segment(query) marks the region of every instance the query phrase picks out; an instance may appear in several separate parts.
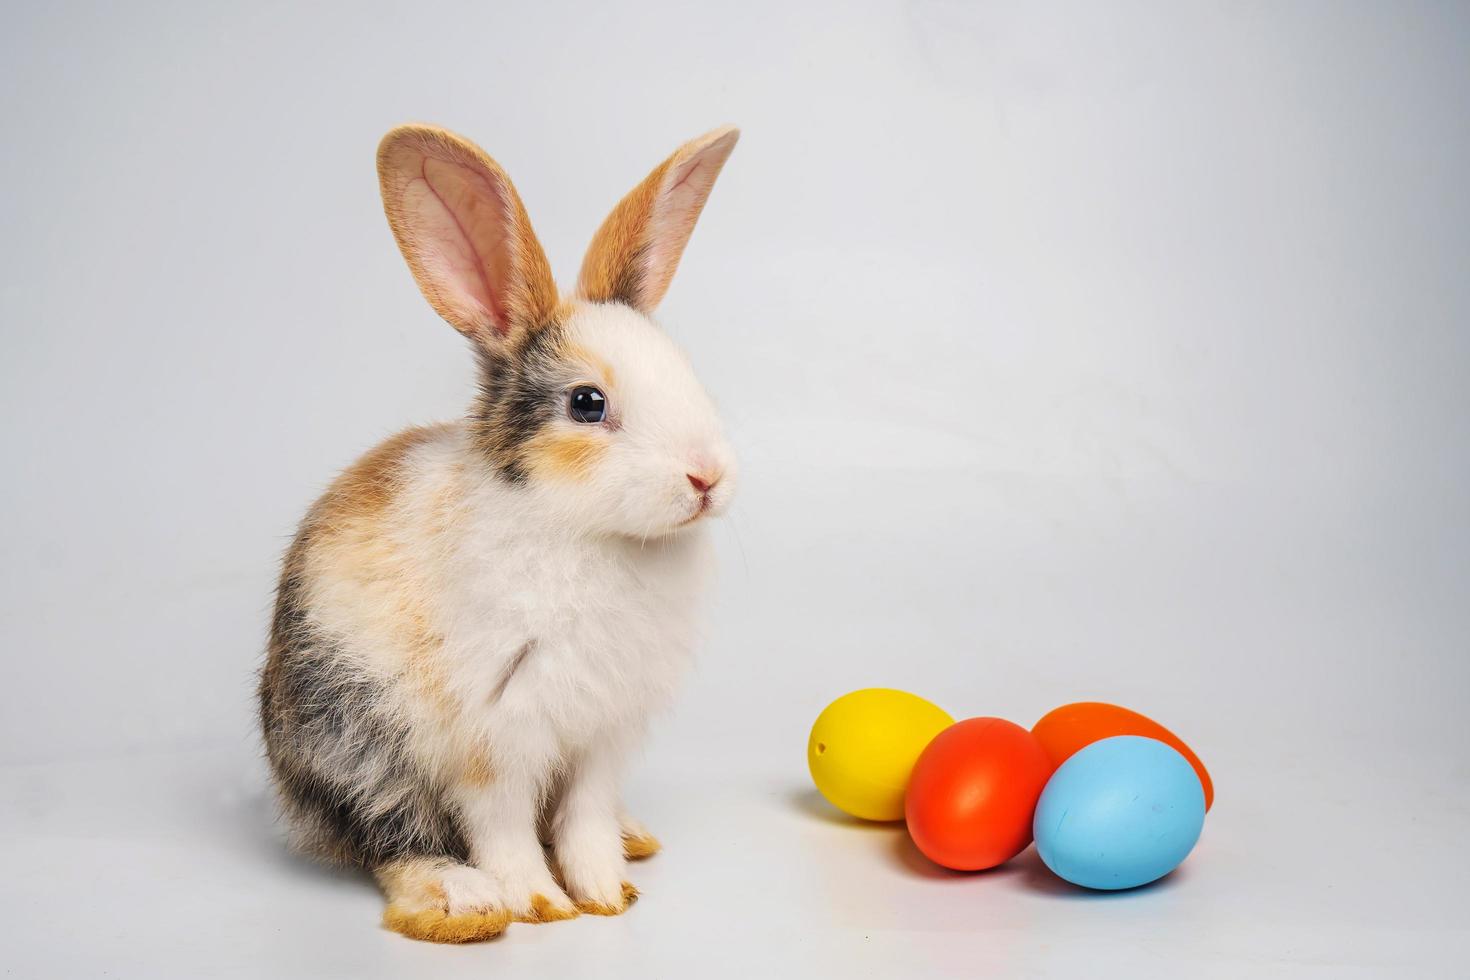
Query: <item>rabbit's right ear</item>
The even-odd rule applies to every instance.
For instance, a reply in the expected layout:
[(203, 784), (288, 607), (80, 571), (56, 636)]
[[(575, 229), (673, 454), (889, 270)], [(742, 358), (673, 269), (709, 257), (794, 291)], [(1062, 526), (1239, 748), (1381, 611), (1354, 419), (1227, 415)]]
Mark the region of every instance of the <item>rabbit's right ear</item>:
[(652, 313), (665, 294), (698, 219), (719, 173), (739, 138), (739, 130), (726, 125), (684, 144), (620, 201), (596, 233), (581, 268), (578, 291), (582, 297), (597, 302), (622, 302), (645, 313)]
[(384, 206), (393, 234), (423, 294), (442, 317), (462, 333), (486, 345), (499, 345), (514, 333), (537, 329), (552, 319), (559, 297), (548, 263), (516, 191), (506, 173), (476, 145), (446, 130), (413, 124), (394, 129), (380, 143), (377, 162)]

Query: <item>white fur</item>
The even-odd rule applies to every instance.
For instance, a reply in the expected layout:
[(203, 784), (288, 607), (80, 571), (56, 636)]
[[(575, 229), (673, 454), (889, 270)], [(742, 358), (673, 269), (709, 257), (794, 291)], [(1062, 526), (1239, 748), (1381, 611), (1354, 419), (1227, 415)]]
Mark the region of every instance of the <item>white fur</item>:
[[(591, 365), (583, 378), (568, 378), (568, 388), (579, 381), (593, 381), (606, 388), (612, 425), (617, 429), (606, 439), (608, 458), (587, 481), (546, 482), (534, 488), (541, 504), (561, 520), (627, 536), (648, 537), (669, 533), (696, 513), (699, 498), (686, 477), (691, 473), (718, 477), (708, 503), (708, 514), (720, 514), (735, 490), (735, 461), (723, 436), (715, 409), (684, 355), (649, 318), (624, 306), (613, 304), (583, 304), (567, 323), (568, 339), (576, 346), (590, 351), (612, 368), (610, 379), (602, 379)], [(568, 419), (557, 424), (571, 433), (584, 429)]]
[(483, 913), (507, 907), (498, 878), (494, 875), (477, 867), (449, 864), (439, 871), (438, 882), (444, 891), (447, 912), (451, 915)]
[[(402, 679), (425, 666), (405, 664), (399, 607), (411, 599), (428, 612), (422, 627), (439, 640), (428, 664), (432, 685), (419, 678), (393, 684), (415, 754), (453, 790), (471, 841), (472, 862), (495, 873), (509, 911), (524, 915), (538, 893), (560, 908), (570, 904), (546, 866), (536, 828), (542, 800), (558, 790), (560, 804), (551, 822), (555, 855), (571, 900), (620, 907), (624, 871), (618, 786), (623, 766), (652, 713), (668, 703), (688, 662), (695, 638), (698, 600), (710, 566), (704, 520), (724, 507), (733, 491), (733, 462), (710, 401), (676, 347), (645, 317), (624, 307), (587, 306), (571, 316), (568, 337), (612, 370), (607, 393), (616, 426), (602, 433), (608, 447), (585, 478), (535, 479), (517, 487), (495, 476), (464, 425), (446, 427), (408, 453), (385, 527), (384, 555), (366, 587), (360, 569), (330, 554), (317, 563), (311, 592), (319, 623), (382, 677)], [(699, 507), (686, 472), (720, 473), (707, 513), (686, 524)], [(486, 786), (461, 780), (466, 758), (488, 757), (494, 773)]]

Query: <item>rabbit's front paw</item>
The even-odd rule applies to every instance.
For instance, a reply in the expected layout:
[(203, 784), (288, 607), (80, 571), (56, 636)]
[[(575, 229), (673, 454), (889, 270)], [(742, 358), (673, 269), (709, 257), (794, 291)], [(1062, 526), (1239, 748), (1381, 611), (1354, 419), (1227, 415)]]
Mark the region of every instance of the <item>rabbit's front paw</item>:
[(637, 889), (625, 880), (626, 863), (623, 838), (616, 828), (583, 828), (567, 827), (556, 842), (556, 858), (568, 892), (581, 912), (600, 915), (616, 915), (626, 911), (638, 895)]
[(577, 900), (577, 909), (582, 913), (607, 916), (619, 915), (626, 911), (639, 896), (639, 892), (631, 882), (619, 880), (614, 888), (599, 889), (595, 892), (588, 892)]
[(537, 861), (534, 866), (518, 867), (499, 867), (495, 869), (501, 884), (506, 906), (516, 921), (534, 923), (548, 922), (576, 918), (579, 909), (556, 882), (543, 861)]

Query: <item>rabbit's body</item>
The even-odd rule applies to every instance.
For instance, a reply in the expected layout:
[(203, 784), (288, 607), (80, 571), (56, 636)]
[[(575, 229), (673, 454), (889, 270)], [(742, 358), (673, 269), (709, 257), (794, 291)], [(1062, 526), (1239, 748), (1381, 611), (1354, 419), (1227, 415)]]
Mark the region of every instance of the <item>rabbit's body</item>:
[[(616, 789), (623, 761), (636, 745), (651, 713), (668, 702), (692, 652), (700, 592), (710, 563), (702, 518), (729, 499), (732, 464), (707, 400), (677, 350), (645, 315), (639, 276), (622, 276), (630, 295), (604, 294), (584, 275), (579, 297), (547, 298), (548, 276), (499, 268), (484, 255), (510, 238), (499, 226), (475, 239), (484, 204), (456, 197), (462, 180), (500, 177), (438, 131), (413, 130), (385, 154), (406, 143), (424, 158), (392, 195), (385, 170), (385, 202), (449, 208), (458, 218), (448, 233), (433, 209), (426, 224), (393, 224), (426, 293), (446, 317), (479, 342), (482, 396), (462, 423), (409, 430), (377, 447), (342, 475), (308, 513), (286, 558), (260, 694), (267, 748), (293, 835), (304, 850), (373, 869), (389, 897), (388, 925), (419, 938), (459, 941), (494, 936), (510, 918), (533, 920), (622, 911), (634, 893), (623, 880), (625, 855), (650, 853), (658, 845), (622, 813)], [(510, 328), (483, 331), (460, 312), (488, 311)], [(468, 254), (489, 273), (462, 281), (452, 267)], [(649, 180), (675, 191), (688, 180), (660, 174)], [(438, 153), (456, 167), (446, 179), (432, 171)], [(618, 264), (595, 244), (588, 263)], [(558, 875), (548, 867), (541, 838), (550, 838)], [(439, 232), (451, 236), (436, 253), (424, 244)], [(734, 142), (721, 136), (714, 172)], [(517, 313), (505, 296), (529, 305), (537, 313)], [(410, 196), (425, 187), (435, 192), (426, 205)], [(498, 189), (490, 203), (520, 202)]]
[[(440, 795), (458, 779), (487, 780), (495, 768), (526, 767), (554, 773), (595, 745), (637, 738), (648, 714), (667, 703), (689, 657), (708, 550), (703, 528), (645, 543), (624, 538), (588, 539), (551, 529), (520, 493), (487, 474), (464, 425), (408, 431), (376, 449), (345, 474), (313, 509), (288, 560), (267, 688), (279, 711), (292, 711), (292, 689), (330, 672), (330, 689), (359, 692), (331, 709), (341, 713), (362, 709), (354, 721), (293, 728), (294, 741), (278, 751), (312, 779), (358, 792), (382, 785), (367, 808), (389, 810), (398, 796), (434, 800), (433, 811), (402, 822), (422, 836), (454, 827)], [(321, 854), (361, 861), (413, 852), (416, 843), (360, 828), (305, 823), (302, 845)], [(311, 810), (313, 798), (303, 793), (293, 804)], [(445, 853), (462, 853), (448, 838)]]

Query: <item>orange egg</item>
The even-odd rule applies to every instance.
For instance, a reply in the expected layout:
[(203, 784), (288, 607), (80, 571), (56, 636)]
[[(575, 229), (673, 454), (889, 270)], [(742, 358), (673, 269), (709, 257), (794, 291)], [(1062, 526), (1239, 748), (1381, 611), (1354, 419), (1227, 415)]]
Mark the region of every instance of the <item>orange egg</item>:
[(1203, 763), (1185, 743), (1165, 727), (1143, 715), (1123, 707), (1099, 702), (1080, 702), (1062, 706), (1048, 713), (1033, 726), (1032, 732), (1045, 748), (1055, 765), (1059, 766), (1079, 750), (1102, 739), (1125, 735), (1143, 736), (1163, 742), (1178, 751), (1193, 767), (1203, 787), (1206, 809), (1212, 805), (1214, 792), (1211, 779)]

